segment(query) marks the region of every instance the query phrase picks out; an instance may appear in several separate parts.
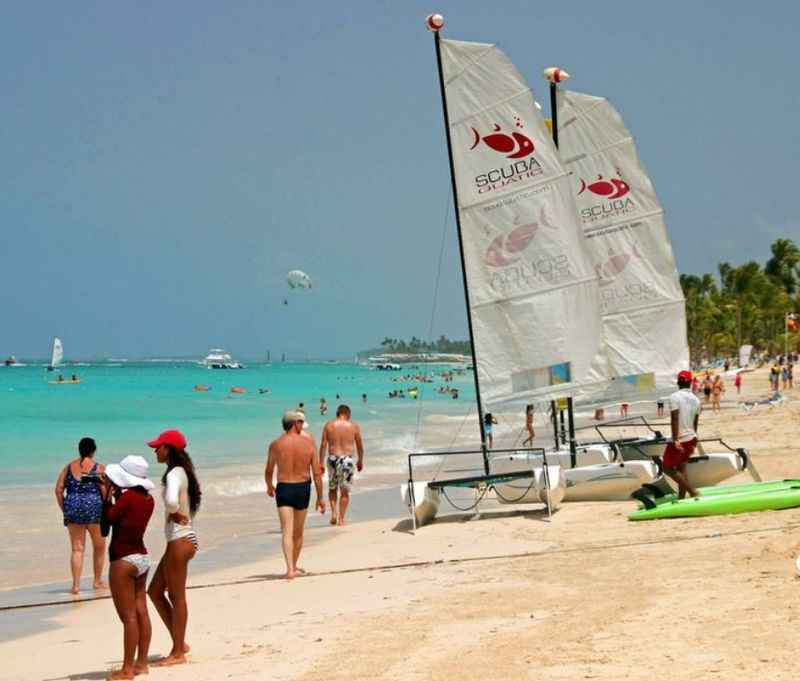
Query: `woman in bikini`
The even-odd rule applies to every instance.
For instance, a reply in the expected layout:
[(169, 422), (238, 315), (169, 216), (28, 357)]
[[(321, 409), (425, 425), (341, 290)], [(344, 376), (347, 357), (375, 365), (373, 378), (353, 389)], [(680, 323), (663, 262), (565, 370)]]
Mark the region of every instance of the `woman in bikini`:
[(167, 469), (162, 478), (164, 503), (166, 516), (165, 527), (167, 546), (148, 589), (149, 596), (172, 637), (172, 648), (166, 657), (156, 662), (154, 666), (167, 666), (185, 663), (189, 647), (185, 641), (188, 613), (186, 594), (186, 584), (189, 561), (195, 556), (198, 548), (198, 540), (192, 522), (201, 502), (201, 491), (190, 455), (185, 451), (186, 439), (179, 431), (172, 430), (164, 432), (147, 444), (154, 449), (158, 463), (166, 464)]
[(109, 580), (113, 602), (124, 628), (124, 654), (122, 667), (110, 675), (108, 679), (133, 679), (135, 675), (148, 673), (148, 654), (152, 630), (147, 608), (146, 583), (150, 562), (144, 542), (144, 534), (154, 509), (154, 501), (149, 492), (155, 487), (148, 477), (148, 463), (142, 456), (128, 456), (118, 464), (111, 464), (107, 467), (106, 476), (111, 485), (114, 504), (106, 513), (113, 530), (109, 550)]
[(720, 405), (721, 395), (725, 390), (723, 381), (720, 376), (715, 376), (712, 386), (712, 411), (720, 411)]
[(104, 470), (103, 466), (95, 461), (96, 444), (92, 438), (82, 438), (78, 444), (79, 458), (67, 464), (58, 477), (55, 488), (56, 500), (63, 513), (63, 521), (68, 530), (71, 546), (71, 554), (70, 563), (72, 575), (71, 594), (78, 594), (80, 589), (80, 580), (82, 571), (86, 533), (88, 531), (93, 547), (94, 589), (106, 588), (102, 578), (105, 549), (105, 540), (100, 531), (100, 521), (105, 491), (100, 476)]
[(528, 433), (528, 437), (522, 442), (522, 446), (531, 445), (535, 436), (534, 425), (534, 405), (529, 403), (526, 407), (526, 422), (525, 427)]

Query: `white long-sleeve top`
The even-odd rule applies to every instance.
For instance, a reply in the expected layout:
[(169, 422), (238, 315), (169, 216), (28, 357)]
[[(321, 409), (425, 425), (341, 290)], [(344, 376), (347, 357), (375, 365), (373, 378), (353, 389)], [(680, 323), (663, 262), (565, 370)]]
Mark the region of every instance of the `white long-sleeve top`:
[[(183, 467), (177, 466), (169, 471), (166, 477), (166, 484), (163, 489), (163, 499), (165, 510), (165, 534), (168, 542), (195, 534), (190, 513), (188, 490), (188, 478)], [(177, 512), (188, 518), (190, 522), (184, 526), (169, 519), (170, 514)]]

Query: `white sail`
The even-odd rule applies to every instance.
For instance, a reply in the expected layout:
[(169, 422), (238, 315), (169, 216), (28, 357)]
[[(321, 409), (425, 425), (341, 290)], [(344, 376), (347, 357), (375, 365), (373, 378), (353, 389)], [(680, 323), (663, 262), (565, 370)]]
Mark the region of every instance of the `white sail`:
[(63, 358), (63, 346), (61, 341), (58, 337), (54, 337), (52, 352), (50, 366), (54, 368), (58, 366), (62, 362)]
[(599, 280), (602, 304), (603, 338), (612, 379), (605, 397), (665, 392), (674, 388), (676, 372), (689, 367), (684, 298), (664, 220), (664, 211), (637, 154), (634, 141), (618, 113), (606, 99), (569, 91), (558, 91), (559, 149), (564, 163), (571, 175), (571, 185), (576, 198), (585, 235)]
[(566, 395), (579, 396), (584, 389), (605, 382), (607, 375), (602, 350), (598, 279), (586, 247), (570, 182), (528, 85), (506, 55), (494, 45), (446, 40), (440, 42), (464, 251), (480, 389), (484, 404), (497, 410)]

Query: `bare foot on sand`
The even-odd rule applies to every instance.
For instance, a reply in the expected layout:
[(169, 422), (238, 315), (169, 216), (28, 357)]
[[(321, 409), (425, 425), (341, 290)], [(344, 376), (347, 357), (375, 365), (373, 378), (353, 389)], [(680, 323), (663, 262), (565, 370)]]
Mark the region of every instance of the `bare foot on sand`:
[(329, 522), (330, 522), (331, 525), (336, 525), (337, 523), (337, 519), (335, 515), (333, 513)]
[(153, 663), (152, 662), (152, 666), (159, 667), (164, 667), (185, 664), (187, 661), (184, 654), (172, 654), (172, 653), (164, 658)]
[(338, 526), (344, 526), (345, 524), (344, 518), (340, 518), (338, 521)]
[(108, 585), (104, 582), (101, 580), (102, 581), (98, 581), (93, 584), (93, 589), (98, 590), (108, 589)]
[(134, 675), (145, 675), (149, 674), (149, 667), (147, 663), (143, 664), (135, 664), (133, 668)]
[(74, 595), (78, 595), (80, 592), (80, 588), (77, 586), (73, 586), (70, 590), (70, 594)]
[(288, 571), (285, 575), (285, 579), (290, 580), (294, 579), (302, 574), (299, 570), (295, 569), (296, 570)]
[(127, 679), (134, 679), (134, 673), (133, 669), (129, 670), (120, 669), (111, 673), (107, 678), (109, 681), (113, 681)]

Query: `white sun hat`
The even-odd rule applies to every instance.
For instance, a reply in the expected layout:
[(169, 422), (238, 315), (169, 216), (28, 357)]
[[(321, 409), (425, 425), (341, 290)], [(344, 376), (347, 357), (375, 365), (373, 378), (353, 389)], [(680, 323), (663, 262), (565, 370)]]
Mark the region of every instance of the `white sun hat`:
[(118, 464), (110, 464), (106, 466), (105, 471), (106, 476), (116, 485), (121, 488), (129, 488), (139, 486), (143, 487), (147, 490), (152, 490), (155, 484), (147, 477), (149, 466), (147, 461), (142, 456), (134, 455), (128, 455)]

